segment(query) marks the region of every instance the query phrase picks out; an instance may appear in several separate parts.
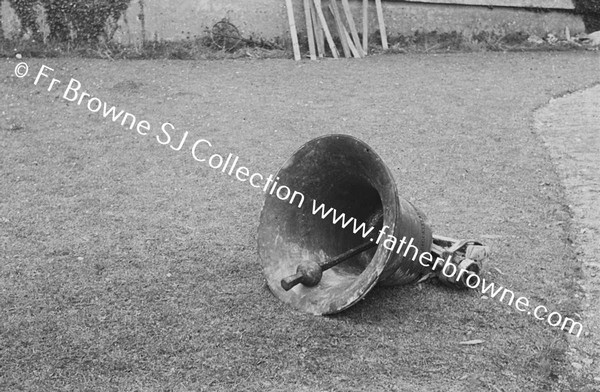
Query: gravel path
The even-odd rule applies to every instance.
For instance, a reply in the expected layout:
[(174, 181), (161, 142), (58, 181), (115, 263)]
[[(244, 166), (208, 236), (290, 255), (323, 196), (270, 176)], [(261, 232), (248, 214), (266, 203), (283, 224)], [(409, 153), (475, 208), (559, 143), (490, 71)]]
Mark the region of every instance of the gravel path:
[(572, 357), (571, 365), (582, 375), (590, 380), (587, 390), (600, 390), (600, 303), (598, 299), (600, 292), (600, 223), (600, 114), (598, 110), (600, 103), (600, 85), (586, 90), (551, 100), (549, 104), (537, 111), (535, 116), (536, 125), (556, 163), (558, 172), (563, 182), (574, 222), (573, 235), (577, 256), (582, 263), (582, 275), (580, 283), (584, 293), (582, 321), (584, 332), (580, 339), (572, 338), (570, 353)]

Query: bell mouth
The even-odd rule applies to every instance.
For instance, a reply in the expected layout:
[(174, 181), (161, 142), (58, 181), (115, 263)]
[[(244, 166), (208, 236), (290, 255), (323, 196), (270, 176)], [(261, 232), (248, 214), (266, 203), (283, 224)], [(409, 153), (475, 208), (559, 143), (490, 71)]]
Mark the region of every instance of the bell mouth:
[[(304, 145), (287, 160), (276, 176), (278, 184), (287, 186), (298, 197), (282, 200), (274, 195), (267, 195), (261, 214), (258, 232), (258, 248), (260, 260), (270, 289), (278, 298), (298, 309), (312, 314), (329, 314), (344, 310), (359, 300), (380, 280), (394, 273), (398, 267), (398, 263), (391, 263), (392, 253), (381, 245), (388, 235), (397, 232), (397, 218), (400, 208), (396, 186), (391, 173), (378, 155), (366, 143), (347, 135), (328, 135), (310, 141)], [(294, 274), (298, 265), (303, 261), (311, 260), (321, 262), (341, 254), (370, 240), (381, 243), (377, 246), (325, 271), (319, 284), (313, 287), (298, 285), (287, 292), (281, 288), (281, 279)]]

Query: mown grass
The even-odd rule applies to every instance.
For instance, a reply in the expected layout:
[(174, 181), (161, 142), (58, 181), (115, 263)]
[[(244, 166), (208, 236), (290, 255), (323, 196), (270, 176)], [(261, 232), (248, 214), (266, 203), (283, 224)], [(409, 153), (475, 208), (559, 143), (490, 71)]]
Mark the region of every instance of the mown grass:
[[(46, 92), (47, 84), (33, 85), (33, 76), (18, 80), (12, 73), (17, 60), (9, 59), (0, 66), (0, 378), (0, 389), (14, 391), (145, 391), (246, 390), (353, 391), (576, 390), (588, 382), (572, 375), (565, 357), (567, 342), (564, 333), (495, 301), (482, 299), (476, 292), (457, 291), (431, 284), (394, 288), (377, 288), (350, 310), (331, 318), (298, 314), (277, 301), (265, 286), (256, 253), (255, 239), (263, 193), (194, 161), (187, 146), (180, 152), (126, 129), (61, 98), (61, 92), (71, 76), (81, 82), (84, 90), (149, 122), (155, 134), (164, 121), (175, 125), (179, 137), (187, 130), (191, 141), (204, 137), (214, 143), (211, 152), (234, 153), (253, 171), (271, 174), (303, 143), (325, 133), (347, 133), (367, 141), (383, 158), (395, 175), (401, 193), (427, 213), (437, 234), (485, 239), (494, 252), (483, 276), (573, 318), (578, 310), (578, 266), (568, 238), (569, 214), (554, 166), (532, 127), (532, 111), (551, 97), (599, 82), (597, 56), (581, 53), (498, 53), (374, 56), (367, 59), (294, 63), (289, 60), (184, 62), (170, 61), (108, 61), (84, 59), (26, 59), (34, 74), (43, 63), (55, 69), (52, 75), (63, 82), (59, 90)], [(481, 346), (460, 346), (460, 340), (483, 339)]]

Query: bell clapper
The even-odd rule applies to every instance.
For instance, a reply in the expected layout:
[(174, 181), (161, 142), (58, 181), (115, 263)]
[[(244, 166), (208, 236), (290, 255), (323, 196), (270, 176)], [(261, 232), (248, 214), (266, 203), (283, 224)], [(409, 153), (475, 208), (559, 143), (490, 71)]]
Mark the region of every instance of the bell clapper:
[(281, 280), (281, 286), (284, 290), (288, 291), (295, 286), (300, 283), (306, 286), (311, 287), (315, 286), (320, 282), (323, 272), (367, 250), (377, 246), (376, 242), (371, 239), (370, 240), (331, 259), (322, 264), (320, 264), (314, 261), (305, 261), (298, 265), (296, 273)]

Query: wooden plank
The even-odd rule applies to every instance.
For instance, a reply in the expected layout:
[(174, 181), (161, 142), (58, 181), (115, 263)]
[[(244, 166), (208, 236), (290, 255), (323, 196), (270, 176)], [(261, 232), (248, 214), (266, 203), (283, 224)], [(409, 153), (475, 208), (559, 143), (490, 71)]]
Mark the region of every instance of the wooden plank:
[(317, 15), (313, 1), (310, 1), (310, 7), (312, 22), (315, 32), (315, 37), (317, 48), (319, 58), (323, 58), (325, 54), (324, 38), (323, 31), (320, 24), (319, 19)]
[(558, 9), (571, 10), (575, 9), (573, 0), (402, 0), (406, 2), (425, 3), (438, 4), (461, 5), (488, 6), (486, 7), (503, 7), (526, 8)]
[(309, 49), (309, 51), (311, 60), (316, 60), (317, 57), (315, 48), (314, 33), (312, 22), (310, 4), (311, 4), (310, 0), (303, 0), (304, 7), (306, 24)]
[(375, 0), (379, 25), (383, 49), (386, 50), (390, 47), (388, 47), (387, 37), (384, 20), (383, 15), (381, 0)]
[[(345, 36), (348, 43), (350, 49), (352, 53), (355, 58), (362, 58), (361, 54), (358, 49), (354, 44), (345, 26), (342, 26), (344, 35)], [(360, 44), (361, 43), (357, 44), (360, 45)]]
[(355, 46), (359, 53), (361, 58), (363, 57), (362, 48), (354, 20), (354, 18), (351, 12), (348, 0), (342, 0), (342, 4), (344, 11), (350, 30)]
[(352, 57), (352, 55), (345, 37), (343, 33), (343, 24), (339, 13), (339, 9), (337, 4), (337, 0), (330, 0), (329, 8), (332, 13), (334, 17), (335, 22), (337, 26), (338, 36), (340, 39), (345, 57)]
[(358, 30), (356, 30), (356, 25), (354, 22), (354, 16), (352, 16), (352, 12), (350, 9), (350, 4), (348, 4), (348, 0), (342, 0), (342, 7), (344, 10), (344, 14), (346, 15), (346, 19), (350, 28), (350, 34), (352, 37), (353, 42), (354, 40), (354, 45), (358, 51), (361, 57), (365, 56), (364, 55), (362, 50), (362, 46), (360, 42), (360, 38), (358, 35)]
[(295, 18), (294, 16), (292, 0), (286, 0), (286, 4), (291, 35), (295, 60), (297, 61), (301, 60), (301, 56), (298, 41), (297, 31), (295, 23)]
[(368, 23), (368, 0), (363, 0), (363, 21), (362, 19), (363, 27), (363, 33), (362, 31), (363, 37), (362, 43), (363, 49), (364, 55), (368, 55), (368, 49), (369, 51), (368, 44), (368, 36), (369, 32)]
[(313, 0), (318, 17), (326, 38), (331, 51), (334, 58), (340, 58), (336, 47), (330, 32), (324, 15), (322, 9), (321, 0)]

